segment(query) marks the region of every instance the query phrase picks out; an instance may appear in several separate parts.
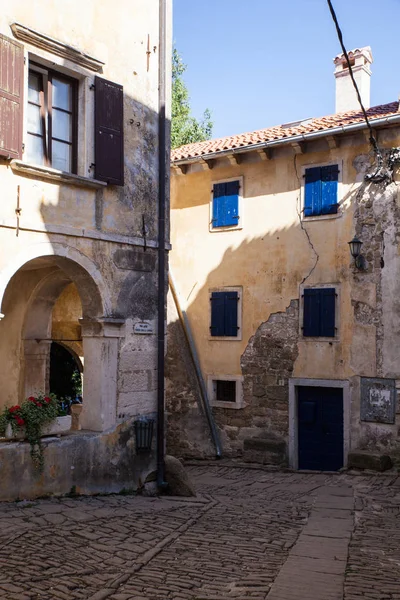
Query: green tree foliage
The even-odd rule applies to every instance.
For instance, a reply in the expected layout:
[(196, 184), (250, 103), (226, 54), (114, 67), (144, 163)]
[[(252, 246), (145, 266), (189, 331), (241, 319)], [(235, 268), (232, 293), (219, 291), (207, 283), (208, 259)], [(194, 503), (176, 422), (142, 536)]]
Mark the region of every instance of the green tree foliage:
[(202, 119), (199, 121), (191, 115), (189, 92), (183, 80), (182, 76), (188, 67), (183, 62), (177, 50), (174, 47), (172, 61), (172, 112), (171, 135), (171, 144), (173, 149), (183, 145), (195, 142), (207, 140), (211, 138), (213, 125), (209, 108), (204, 111)]

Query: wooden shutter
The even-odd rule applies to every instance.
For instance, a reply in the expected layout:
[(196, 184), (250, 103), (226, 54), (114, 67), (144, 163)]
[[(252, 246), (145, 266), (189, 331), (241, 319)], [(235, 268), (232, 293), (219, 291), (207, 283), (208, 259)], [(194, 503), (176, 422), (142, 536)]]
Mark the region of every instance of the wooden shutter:
[(226, 190), (225, 213), (225, 225), (230, 226), (234, 226), (238, 224), (239, 216), (239, 195), (240, 181), (232, 181), (226, 183)]
[(337, 201), (338, 179), (338, 165), (328, 165), (330, 166), (321, 167), (321, 214), (336, 214), (338, 207)]
[(336, 332), (335, 325), (335, 316), (336, 294), (335, 288), (321, 288), (317, 289), (304, 289), (304, 307), (303, 330), (303, 335), (307, 337), (334, 337)]
[(314, 167), (305, 170), (305, 190), (304, 213), (305, 217), (317, 215), (321, 214), (321, 167)]
[(24, 56), (23, 45), (5, 36), (0, 34), (0, 155), (12, 158), (22, 159), (23, 110), (24, 66)]
[(212, 221), (213, 227), (220, 227), (224, 226), (225, 214), (225, 203), (226, 183), (218, 183), (213, 185), (213, 210)]
[(315, 337), (320, 336), (320, 289), (304, 289), (303, 330), (303, 335), (306, 337)]
[(211, 332), (211, 336), (224, 336), (225, 326), (225, 292), (212, 292), (211, 297), (211, 325), (210, 330)]
[(336, 292), (335, 288), (324, 288), (320, 290), (320, 306), (320, 336), (329, 337), (335, 337), (335, 314), (336, 296)]
[(235, 291), (224, 292), (225, 309), (224, 336), (237, 337), (238, 333), (238, 293)]
[(95, 77), (95, 178), (113, 185), (124, 185), (124, 153), (123, 130), (123, 88), (122, 86), (106, 80), (99, 77)]

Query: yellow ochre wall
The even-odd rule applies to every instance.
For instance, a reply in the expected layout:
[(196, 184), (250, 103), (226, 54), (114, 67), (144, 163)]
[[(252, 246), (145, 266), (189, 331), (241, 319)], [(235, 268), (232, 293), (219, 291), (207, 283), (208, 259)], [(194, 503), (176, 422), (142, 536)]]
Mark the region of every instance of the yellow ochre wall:
[[(349, 278), (351, 271), (348, 241), (354, 236), (352, 200), (358, 187), (356, 170), (352, 164), (356, 155), (369, 150), (362, 144), (355, 148), (349, 141), (333, 151), (323, 149), (294, 157), (292, 150), (277, 151), (271, 160), (263, 161), (256, 156), (245, 158), (246, 162), (233, 166), (226, 161), (225, 165), (173, 177), (171, 193), (171, 229), (172, 239), (171, 268), (182, 302), (186, 306), (204, 376), (215, 374), (240, 375), (240, 359), (251, 337), (262, 323), (273, 313), (285, 311), (292, 299), (299, 299), (301, 281), (307, 286), (319, 284), (340, 284), (338, 341), (306, 341), (299, 336), (298, 354), (293, 376), (333, 379), (347, 378), (354, 374), (350, 359), (352, 329)], [(342, 180), (339, 184), (340, 216), (315, 218), (300, 221), (302, 173), (302, 166), (338, 163)], [(242, 341), (212, 341), (209, 336), (210, 312), (209, 289), (227, 286), (243, 286), (242, 323)], [(243, 176), (241, 229), (229, 231), (209, 231), (211, 190), (214, 182)]]

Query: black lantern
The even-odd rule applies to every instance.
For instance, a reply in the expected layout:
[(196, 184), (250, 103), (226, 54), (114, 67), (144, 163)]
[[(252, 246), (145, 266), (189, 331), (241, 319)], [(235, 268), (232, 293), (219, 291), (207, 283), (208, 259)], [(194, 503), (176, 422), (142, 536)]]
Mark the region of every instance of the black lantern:
[(354, 236), (352, 240), (349, 242), (349, 246), (352, 257), (355, 259), (355, 267), (361, 270), (365, 269), (365, 261), (364, 257), (360, 253), (363, 242)]
[(154, 424), (154, 419), (143, 417), (134, 422), (135, 429), (136, 445), (136, 449), (137, 453), (150, 452), (151, 450), (153, 434)]

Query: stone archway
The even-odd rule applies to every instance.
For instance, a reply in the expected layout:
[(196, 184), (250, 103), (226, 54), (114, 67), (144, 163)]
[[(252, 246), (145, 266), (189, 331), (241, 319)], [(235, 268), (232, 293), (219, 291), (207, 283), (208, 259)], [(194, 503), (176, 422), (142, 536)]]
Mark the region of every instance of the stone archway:
[[(55, 303), (65, 288), (72, 283), (77, 287), (82, 306), (82, 317), (80, 321), (81, 341), (85, 358), (84, 405), (81, 417), (82, 428), (91, 430), (102, 431), (114, 426), (116, 418), (118, 340), (120, 336), (122, 322), (106, 316), (110, 306), (109, 297), (100, 273), (90, 259), (75, 251), (75, 257), (80, 258), (80, 264), (72, 259), (73, 250), (66, 252), (63, 246), (63, 256), (53, 254), (36, 256), (20, 266), (4, 286), (4, 274), (0, 274), (0, 285), (1, 311), (5, 316), (0, 322), (0, 361), (7, 352), (7, 341), (20, 363), (17, 369), (18, 385), (11, 386), (11, 394), (18, 387), (20, 400), (38, 391), (47, 393), (49, 389), (50, 349), (52, 341), (52, 314)], [(19, 332), (19, 346), (14, 338)], [(87, 271), (88, 264), (91, 272)]]

